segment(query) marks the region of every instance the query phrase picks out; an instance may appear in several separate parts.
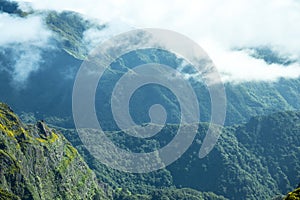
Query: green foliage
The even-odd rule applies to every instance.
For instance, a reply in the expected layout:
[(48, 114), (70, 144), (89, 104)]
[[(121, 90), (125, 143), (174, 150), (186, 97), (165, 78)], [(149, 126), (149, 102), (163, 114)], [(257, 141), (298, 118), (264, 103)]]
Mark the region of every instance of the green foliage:
[(88, 51), (86, 48), (86, 44), (82, 42), (83, 38), (83, 32), (92, 27), (99, 29), (103, 29), (103, 26), (97, 26), (89, 21), (84, 19), (78, 14), (74, 12), (69, 11), (65, 11), (60, 13), (52, 11), (47, 14), (46, 23), (50, 29), (58, 34), (59, 41), (60, 41), (64, 50), (71, 55), (78, 59), (84, 60), (87, 55)]
[(166, 189), (156, 190), (150, 193), (151, 197), (152, 200), (178, 200), (176, 199), (185, 200), (225, 200), (225, 198), (224, 197), (218, 196), (212, 193), (202, 193), (198, 191), (186, 188), (182, 189)]
[(64, 156), (61, 162), (58, 167), (58, 171), (62, 172), (61, 173), (68, 169), (70, 165), (76, 157), (77, 156), (78, 156), (77, 150), (73, 147), (70, 145), (66, 145), (64, 148), (64, 153), (63, 157)]
[[(147, 174), (128, 174), (113, 170), (108, 168), (92, 157), (83, 146), (75, 130), (62, 129), (63, 133), (79, 151), (97, 175), (100, 180), (109, 184), (116, 188), (120, 187), (132, 192), (131, 196), (136, 194), (151, 195), (150, 191), (160, 188), (172, 187), (189, 187), (201, 191), (210, 191), (216, 194), (222, 195), (230, 199), (264, 199), (285, 193), (290, 190), (300, 179), (300, 164), (298, 159), (300, 156), (299, 145), (300, 147), (299, 131), (300, 117), (299, 112), (279, 112), (271, 115), (253, 118), (246, 124), (225, 127), (217, 145), (209, 155), (202, 159), (198, 159), (198, 153), (204, 137), (208, 128), (208, 124), (200, 124), (197, 135), (192, 145), (188, 150), (181, 158), (165, 169)], [(169, 142), (176, 133), (178, 126), (169, 124), (157, 136), (146, 140), (142, 139), (134, 138), (120, 132), (112, 132), (107, 133), (110, 138), (122, 148), (136, 152), (151, 151), (159, 148)], [(130, 197), (122, 192), (122, 196)]]
[(76, 150), (63, 136), (58, 134), (41, 122), (36, 125), (23, 125), (18, 118), (6, 104), (0, 104), (0, 123), (1, 127), (0, 132), (0, 188), (6, 188), (0, 190), (0, 199), (22, 199), (26, 200), (37, 199), (100, 199), (110, 198), (104, 193), (104, 189), (100, 187), (93, 172), (88, 167)]
[(49, 137), (48, 135), (46, 139), (40, 138), (36, 138), (36, 140), (42, 143), (53, 143), (60, 138), (59, 137), (56, 133), (55, 133), (53, 131)]
[(0, 200), (19, 200), (21, 199), (17, 196), (1, 188), (0, 189)]
[[(78, 14), (70, 12), (49, 12), (45, 13), (37, 13), (46, 15), (45, 21), (49, 29), (56, 33), (56, 38), (59, 48), (45, 49), (42, 55), (43, 61), (43, 69), (36, 72), (30, 79), (28, 87), (21, 93), (15, 92), (14, 88), (10, 84), (12, 80), (9, 73), (1, 72), (0, 88), (1, 92), (0, 97), (18, 108), (18, 111), (34, 112), (34, 116), (27, 116), (28, 120), (32, 120), (35, 116), (38, 119), (44, 119), (48, 122), (64, 127), (69, 127), (73, 126), (73, 121), (71, 117), (72, 101), (72, 89), (76, 72), (82, 63), (77, 59), (84, 59), (87, 53), (86, 47), (83, 43), (84, 32), (91, 27), (100, 30), (105, 26), (98, 26), (92, 22), (88, 21)], [(234, 124), (247, 122), (252, 116), (269, 114), (283, 110), (293, 110), (300, 109), (300, 89), (299, 91), (300, 78), (296, 79), (283, 79), (273, 82), (252, 82), (235, 84), (231, 83), (225, 84), (227, 99), (227, 108), (226, 125), (230, 125)], [(140, 64), (151, 63), (159, 63), (171, 66), (182, 66), (181, 60), (177, 58), (174, 54), (164, 52), (160, 50), (147, 49), (149, 50), (135, 51), (123, 56), (118, 61), (113, 63), (111, 69), (107, 70), (112, 72), (105, 81), (104, 87), (103, 91), (96, 93), (101, 94), (101, 98), (110, 92), (112, 88), (106, 86), (115, 86), (113, 79), (126, 71), (125, 69), (131, 68)], [(178, 106), (174, 100), (173, 96), (160, 87), (155, 87), (151, 90), (147, 90), (143, 93), (137, 91), (133, 100), (133, 115), (135, 121), (143, 123), (149, 121), (148, 112), (144, 112), (154, 101), (164, 102), (165, 106), (168, 110), (168, 116), (173, 119), (180, 119)], [(205, 84), (191, 81), (192, 86), (194, 87), (200, 103), (201, 117), (201, 121), (210, 121), (210, 97)], [(98, 114), (105, 116), (103, 122), (106, 128), (115, 127), (111, 116), (109, 101), (105, 103), (101, 103), (107, 110), (101, 110), (97, 109)], [(11, 62), (6, 60), (14, 56), (9, 54), (0, 52), (3, 65), (9, 67)], [(37, 103), (39, 106), (39, 113), (35, 112)], [(57, 83), (54, 85), (50, 83)]]
[[(215, 149), (205, 158), (199, 161), (198, 152), (207, 129), (207, 124), (200, 124), (196, 140), (184, 156), (167, 168), (147, 174), (129, 174), (108, 168), (92, 157), (83, 146), (74, 130), (63, 130), (65, 135), (79, 151), (102, 183), (106, 183), (113, 188), (124, 188), (115, 192), (115, 199), (151, 199), (212, 198), (215, 194), (174, 188), (189, 187), (202, 191), (209, 191), (226, 196), (231, 199), (265, 199), (271, 196), (290, 191), (300, 178), (299, 152), (300, 148), (299, 135), (299, 112), (286, 112), (273, 114), (276, 110), (300, 110), (300, 79), (282, 79), (275, 82), (253, 82), (237, 84), (229, 83), (225, 84), (227, 99), (227, 111), (226, 124), (230, 125), (248, 121), (253, 116), (270, 114), (269, 116), (255, 117), (245, 124), (226, 127)], [(23, 125), (7, 105), (0, 103), (0, 186), (8, 190), (1, 190), (1, 197), (10, 198), (10, 194), (16, 194), (24, 199), (76, 199), (92, 197), (96, 199), (105, 198), (105, 192), (99, 187), (94, 175), (84, 163), (82, 159), (66, 140), (56, 132), (44, 137), (36, 127)], [(10, 85), (10, 79), (1, 71), (1, 97), (18, 106), (18, 110), (34, 112), (38, 103), (41, 109), (39, 116), (28, 115), (23, 117), (32, 122), (37, 118), (44, 118), (54, 124), (66, 127), (72, 127), (70, 114), (71, 104), (71, 90), (74, 78), (70, 71), (76, 71), (81, 63), (76, 59), (84, 59), (88, 51), (83, 43), (84, 31), (92, 27), (101, 30), (104, 26), (97, 26), (74, 12), (48, 12), (45, 20), (49, 29), (56, 33), (56, 38), (64, 52), (56, 49), (45, 53), (44, 58), (46, 67), (37, 73), (30, 83), (30, 88), (21, 92), (15, 92)], [(115, 132), (111, 112), (101, 112), (107, 119), (103, 123), (111, 132), (109, 137), (122, 148), (139, 152), (145, 152), (160, 148), (169, 142), (176, 132), (177, 125), (167, 125), (160, 136), (145, 141), (126, 136), (123, 132)], [(129, 68), (141, 64), (154, 62), (174, 66), (181, 66), (181, 60), (162, 51), (150, 49), (150, 50), (132, 52), (113, 63), (110, 72), (119, 76)], [(140, 123), (145, 123), (148, 119), (147, 108), (159, 99), (159, 103), (166, 103), (172, 119), (180, 119), (179, 112), (172, 95), (157, 86), (145, 95), (137, 91), (134, 102), (134, 118)], [(210, 117), (210, 96), (204, 84), (191, 82), (199, 98), (202, 121), (208, 121)], [(0, 0), (1, 11), (23, 17), (28, 14), (19, 10), (16, 3)], [(105, 80), (103, 93), (108, 95), (113, 80), (109, 77)], [(274, 54), (266, 52), (261, 58), (268, 62), (273, 62)], [(53, 86), (53, 80), (59, 80), (55, 86)], [(65, 79), (66, 75), (71, 76), (70, 80)], [(71, 69), (63, 66), (76, 66)], [(6, 52), (0, 58), (7, 57)], [(46, 76), (48, 81), (41, 81)], [(111, 108), (107, 102), (104, 106)], [(284, 64), (286, 60), (278, 60)]]
[(300, 188), (297, 189), (292, 192), (288, 193), (288, 194), (285, 199), (286, 200), (300, 200)]
[(197, 191), (192, 189), (186, 188), (181, 189), (171, 188), (155, 189), (151, 190), (146, 194), (140, 195), (142, 194), (133, 194), (127, 190), (120, 188), (122, 189), (117, 189), (114, 194), (114, 200), (137, 200), (141, 199), (146, 200), (227, 200), (224, 197), (216, 195), (212, 193), (202, 192)]
[[(196, 139), (196, 141), (186, 153), (177, 161), (168, 168), (172, 175), (175, 185), (180, 185), (186, 187), (191, 187), (200, 190), (212, 191), (214, 193), (223, 195), (231, 199), (263, 199), (271, 197), (277, 194), (283, 194), (290, 190), (299, 181), (300, 175), (300, 164), (298, 159), (300, 156), (299, 145), (300, 147), (299, 131), (300, 117), (299, 112), (282, 112), (266, 116), (253, 118), (246, 124), (229, 127), (225, 127), (217, 145), (209, 155), (201, 160), (197, 158), (197, 154), (206, 131), (205, 127), (203, 127)], [(186, 168), (184, 172), (181, 169)]]

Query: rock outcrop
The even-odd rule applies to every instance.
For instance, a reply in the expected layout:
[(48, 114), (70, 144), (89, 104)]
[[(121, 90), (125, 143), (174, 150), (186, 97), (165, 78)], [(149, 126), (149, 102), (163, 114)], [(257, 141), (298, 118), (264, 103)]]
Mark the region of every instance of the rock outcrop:
[(92, 170), (87, 165), (77, 151), (61, 134), (50, 128), (44, 122), (39, 122), (35, 125), (24, 125), (7, 105), (0, 103), (0, 199), (52, 199), (107, 199), (103, 187), (98, 183)]

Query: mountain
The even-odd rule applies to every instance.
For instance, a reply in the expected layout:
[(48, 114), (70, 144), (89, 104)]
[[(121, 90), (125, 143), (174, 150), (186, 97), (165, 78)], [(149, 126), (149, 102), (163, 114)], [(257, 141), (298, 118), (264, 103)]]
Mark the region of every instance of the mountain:
[[(175, 183), (184, 187), (191, 187), (196, 189), (209, 190), (222, 195), (231, 199), (262, 199), (279, 194), (284, 194), (294, 188), (299, 181), (299, 159), (300, 153), (299, 148), (300, 144), (299, 135), (299, 131), (300, 117), (299, 112), (282, 112), (266, 116), (252, 118), (248, 123), (236, 126), (225, 128), (217, 145), (207, 157), (202, 160), (197, 159), (189, 156), (198, 151), (200, 146), (195, 144), (177, 161), (169, 167)], [(186, 167), (186, 173), (182, 174), (182, 167)]]
[[(161, 199), (165, 196), (171, 199), (221, 199), (223, 198), (212, 193), (202, 193), (198, 191), (189, 189), (176, 189), (176, 187), (189, 187), (203, 191), (212, 191), (232, 199), (264, 199), (284, 193), (292, 188), (299, 180), (299, 165), (298, 161), (300, 141), (298, 136), (300, 120), (300, 114), (296, 112), (283, 112), (261, 117), (252, 118), (248, 123), (225, 128), (220, 140), (212, 153), (202, 160), (196, 156), (207, 128), (207, 124), (201, 124), (195, 142), (185, 154), (177, 161), (165, 169), (147, 174), (133, 174), (121, 172), (108, 168), (92, 157), (80, 143), (73, 130), (60, 128), (82, 154), (89, 165), (96, 172), (98, 179), (102, 183), (100, 188), (93, 173), (87, 166), (74, 148), (54, 129), (47, 127), (43, 122), (39, 122), (35, 125), (23, 125), (8, 106), (1, 104), (1, 170), (1, 197), (15, 199), (19, 198), (26, 199), (72, 198), (76, 195), (80, 199), (96, 195), (105, 197), (104, 182), (114, 189), (113, 199)], [(124, 141), (123, 148), (134, 148), (141, 151), (141, 141), (125, 140), (123, 135), (111, 133), (115, 141)], [(164, 132), (174, 134), (175, 125), (168, 125)], [(162, 137), (157, 141), (151, 141), (155, 146), (171, 138)], [(84, 185), (90, 186), (85, 189)]]
[[(72, 91), (77, 71), (90, 50), (96, 45), (85, 38), (92, 32), (97, 39), (110, 31), (110, 23), (103, 24), (74, 12), (66, 11), (61, 12), (40, 10), (23, 11), (17, 4), (11, 1), (0, 0), (0, 15), (22, 21), (37, 17), (48, 34), (47, 42), (14, 42), (0, 46), (0, 101), (8, 103), (26, 124), (22, 123), (7, 105), (0, 104), (0, 131), (1, 135), (0, 148), (0, 199), (102, 199), (234, 199), (268, 199), (285, 194), (295, 188), (300, 178), (300, 143), (299, 139), (300, 127), (300, 78), (291, 79), (283, 78), (274, 81), (228, 82), (224, 83), (227, 100), (225, 126), (216, 146), (209, 155), (202, 159), (197, 156), (207, 130), (211, 115), (211, 103), (209, 91), (201, 80), (189, 78), (189, 82), (197, 94), (201, 113), (198, 131), (194, 142), (181, 158), (166, 168), (154, 172), (141, 174), (127, 173), (109, 168), (92, 156), (82, 143), (74, 126), (72, 115)], [(99, 82), (95, 99), (95, 108), (98, 119), (109, 138), (123, 149), (138, 152), (149, 152), (160, 148), (170, 142), (175, 135), (181, 119), (179, 102), (175, 95), (167, 88), (158, 85), (141, 87), (130, 98), (130, 114), (137, 124), (146, 126), (150, 119), (148, 111), (153, 104), (162, 104), (168, 113), (167, 123), (160, 133), (153, 137), (142, 139), (129, 136), (117, 127), (111, 109), (111, 99), (113, 89), (120, 77), (137, 65), (152, 63), (164, 64), (179, 70), (188, 77), (192, 77), (195, 72), (181, 59), (174, 54), (163, 50), (153, 48), (129, 52), (113, 62)], [(251, 47), (252, 56), (271, 64), (276, 63), (287, 65), (296, 61), (280, 56), (266, 47)], [(295, 191), (290, 197), (297, 195)]]
[[(9, 104), (14, 107), (16, 112), (22, 116), (23, 113), (59, 126), (74, 127), (72, 116), (72, 90), (76, 74), (84, 58), (95, 44), (88, 43), (86, 39), (87, 33), (94, 31), (95, 35), (108, 32), (111, 25), (99, 23), (95, 20), (90, 20), (77, 13), (66, 11), (62, 12), (48, 11), (32, 11), (25, 14), (17, 14), (22, 12), (16, 5), (2, 0), (0, 4), (3, 12), (14, 16), (14, 18), (26, 19), (32, 16), (40, 16), (45, 27), (51, 34), (47, 44), (42, 47), (36, 47), (31, 44), (12, 44), (0, 47), (0, 91), (0, 100)], [(300, 78), (296, 79), (282, 79), (272, 82), (257, 81), (259, 82), (225, 83), (225, 87), (227, 99), (227, 113), (225, 121), (226, 125), (231, 125), (246, 122), (253, 116), (269, 114), (284, 110), (299, 110), (300, 88), (299, 90)], [(119, 77), (135, 66), (152, 62), (168, 65), (174, 68), (181, 68), (183, 61), (170, 52), (156, 49), (134, 51), (122, 56), (113, 63), (103, 79), (96, 94), (97, 110), (98, 117), (105, 116), (102, 120), (105, 127), (111, 130), (116, 130), (115, 124), (110, 124), (113, 120), (109, 100), (111, 96), (112, 89)], [(177, 123), (180, 118), (178, 103), (174, 102), (174, 95), (163, 87), (144, 87), (137, 91), (132, 101), (132, 115), (135, 121), (140, 124), (149, 122), (147, 109), (154, 103), (160, 103), (165, 106), (169, 114), (168, 123)], [(207, 123), (210, 119), (210, 97), (206, 85), (201, 82), (190, 80), (199, 100), (201, 113), (200, 120)], [(20, 81), (16, 80), (16, 64), (21, 61), (25, 52), (29, 54), (32, 50), (34, 55), (39, 50), (40, 61), (34, 65), (34, 69), (25, 80)], [(281, 62), (277, 55), (269, 51), (265, 48), (254, 54), (270, 62)], [(191, 76), (192, 72), (188, 67), (181, 72)], [(31, 60), (26, 60), (27, 63)]]
[[(153, 188), (160, 187), (192, 188), (201, 191), (210, 191), (214, 193), (230, 199), (269, 199), (277, 195), (285, 194), (298, 184), (300, 177), (300, 165), (299, 161), (300, 153), (299, 149), (300, 145), (299, 135), (300, 113), (289, 111), (251, 118), (248, 122), (243, 124), (224, 127), (223, 132), (216, 146), (208, 156), (202, 159), (198, 158), (199, 150), (208, 127), (208, 124), (204, 123), (199, 124), (198, 133), (193, 143), (183, 156), (165, 169), (145, 174), (134, 174), (122, 172), (108, 168), (92, 156), (81, 142), (75, 130), (69, 129), (59, 129), (82, 154), (89, 165), (96, 173), (97, 177), (102, 181), (107, 182), (117, 188), (124, 187), (134, 194), (137, 193), (146, 193)], [(122, 148), (136, 152), (143, 152), (152, 151), (161, 147), (168, 143), (174, 137), (179, 125), (168, 124), (159, 134), (146, 140), (134, 138), (120, 132), (109, 132), (107, 133), (111, 140)]]
[[(130, 184), (134, 188), (134, 182), (131, 177), (125, 176), (110, 169), (101, 171), (97, 170), (98, 178), (102, 174), (102, 178), (105, 182), (99, 181), (92, 170), (91, 170), (77, 151), (56, 129), (49, 128), (44, 122), (40, 121), (35, 124), (23, 124), (7, 104), (0, 103), (0, 165), (1, 169), (0, 174), (0, 200), (31, 199), (89, 199), (93, 200), (102, 199), (128, 200), (143, 199), (155, 200), (166, 199), (221, 200), (225, 200), (224, 197), (216, 195), (211, 192), (202, 192), (186, 188), (184, 189), (177, 189), (173, 186), (169, 185), (152, 187), (140, 186), (133, 195), (126, 187)], [(145, 175), (146, 178), (152, 177), (154, 181), (147, 180), (153, 184), (158, 184), (157, 179), (165, 177), (165, 173), (157, 173), (157, 176), (149, 175)], [(114, 180), (121, 180), (122, 187), (118, 187), (110, 181), (113, 177)]]
[(105, 191), (105, 185), (98, 182), (92, 170), (87, 165), (74, 147), (60, 134), (56, 130), (50, 129), (44, 122), (39, 122), (34, 125), (24, 125), (7, 105), (0, 103), (0, 199), (80, 199), (102, 199), (107, 198)]

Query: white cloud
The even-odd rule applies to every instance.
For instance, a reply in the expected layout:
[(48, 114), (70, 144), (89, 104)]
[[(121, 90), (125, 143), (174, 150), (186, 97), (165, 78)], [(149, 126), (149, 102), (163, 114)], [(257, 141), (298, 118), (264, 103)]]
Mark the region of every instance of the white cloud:
[[(12, 52), (10, 66), (6, 66), (2, 66), (2, 70), (8, 71), (12, 76), (13, 80), (13, 84), (16, 86), (26, 86), (24, 84), (31, 73), (38, 70), (39, 66), (42, 61), (42, 55), (41, 57), (42, 50), (50, 47), (48, 41), (52, 33), (44, 27), (42, 20), (39, 16), (33, 16), (25, 18), (21, 18), (16, 16), (9, 15), (1, 12), (0, 17), (0, 49), (10, 49)], [(7, 68), (13, 68), (9, 70)], [(0, 64), (4, 65), (4, 63)]]
[(251, 56), (245, 51), (232, 51), (213, 45), (209, 45), (207, 50), (214, 53), (210, 55), (211, 59), (213, 60), (221, 74), (222, 80), (226, 82), (228, 81), (232, 82), (255, 81), (261, 81), (259, 80), (268, 81), (275, 81), (279, 78), (285, 77), (292, 78), (298, 78), (300, 75), (300, 67), (299, 63), (293, 63), (289, 65), (285, 66), (278, 64), (270, 64), (266, 63), (263, 59), (257, 59)]
[[(236, 79), (241, 80), (245, 78), (248, 80), (274, 80), (279, 77), (295, 77), (300, 75), (299, 67), (296, 63), (290, 66), (270, 65), (260, 60), (255, 59), (243, 52), (237, 52), (231, 49), (243, 47), (268, 46), (276, 47), (280, 52), (300, 59), (300, 2), (295, 0), (268, 0), (264, 1), (258, 0), (229, 0), (225, 1), (221, 0), (189, 0), (185, 1), (179, 0), (156, 0), (150, 1), (130, 0), (94, 0), (84, 1), (66, 0), (62, 1), (58, 0), (31, 0), (35, 9), (42, 9), (71, 10), (79, 12), (91, 17), (100, 19), (103, 22), (119, 20), (132, 26), (141, 28), (150, 27), (170, 29), (186, 35), (199, 43), (208, 53), (214, 60), (222, 74), (228, 74), (222, 77), (227, 80)], [(247, 76), (242, 75), (247, 72)]]
[(93, 27), (85, 31), (83, 35), (83, 41), (87, 47), (87, 49), (91, 50), (96, 47), (102, 42), (118, 34), (120, 34), (126, 31), (132, 30), (133, 28), (124, 23), (121, 22), (117, 20), (113, 20), (106, 24), (104, 28), (102, 29), (96, 28), (98, 27)]
[(12, 73), (14, 82), (14, 84), (18, 84), (15, 86), (20, 86), (19, 83), (25, 84), (24, 83), (27, 79), (31, 73), (36, 71), (39, 69), (39, 65), (42, 60), (41, 55), (41, 53), (39, 49), (30, 47), (26, 47), (22, 46), (22, 47), (15, 50), (15, 58), (16, 58), (13, 71)]
[(14, 16), (4, 13), (0, 13), (0, 45), (3, 46), (8, 45), (14, 43), (20, 43), (29, 42), (37, 46), (43, 46), (47, 41), (51, 33), (45, 28), (41, 19), (39, 16), (34, 16), (26, 18), (22, 18)]

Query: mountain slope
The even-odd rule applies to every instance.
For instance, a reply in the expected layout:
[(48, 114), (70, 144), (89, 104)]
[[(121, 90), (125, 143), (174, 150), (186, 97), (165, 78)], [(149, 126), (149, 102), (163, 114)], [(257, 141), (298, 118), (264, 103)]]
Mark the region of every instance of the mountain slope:
[[(265, 199), (286, 193), (294, 188), (300, 179), (300, 165), (299, 161), (300, 153), (299, 149), (300, 145), (299, 135), (300, 131), (300, 112), (281, 112), (265, 116), (252, 118), (248, 123), (232, 126), (225, 127), (221, 136), (216, 146), (208, 156), (202, 159), (198, 158), (199, 150), (208, 127), (207, 124), (200, 124), (197, 135), (191, 147), (184, 153), (182, 157), (165, 169), (146, 174), (133, 174), (116, 171), (108, 168), (90, 155), (80, 141), (76, 131), (68, 129), (61, 129), (62, 132), (82, 154), (89, 165), (96, 173), (98, 178), (103, 181), (108, 180), (107, 182), (115, 187), (125, 187), (134, 194), (139, 193), (144, 194), (148, 191), (156, 187), (163, 187), (191, 188), (201, 191), (210, 191), (230, 199)], [(150, 151), (160, 148), (169, 142), (175, 136), (178, 125), (169, 124), (156, 136), (146, 140), (134, 138), (120, 132), (107, 132), (111, 139), (122, 148), (136, 152)]]
[[(131, 200), (141, 199), (150, 200), (176, 199), (213, 200), (223, 200), (227, 199), (210, 192), (201, 192), (187, 188), (183, 189), (177, 189), (173, 186), (169, 184), (159, 186), (158, 179), (170, 178), (166, 170), (162, 170), (161, 173), (158, 172), (134, 178), (142, 183), (141, 179), (148, 182), (153, 187), (147, 187), (147, 184), (140, 185), (133, 179), (135, 175), (126, 176), (120, 172), (103, 167), (94, 169), (101, 181), (99, 182), (94, 173), (86, 164), (73, 146), (60, 134), (54, 129), (48, 127), (45, 123), (41, 121), (34, 125), (24, 125), (6, 104), (0, 103), (0, 165), (1, 169), (0, 174), (0, 200), (41, 199), (49, 200), (56, 199), (87, 199), (96, 200), (100, 199)], [(136, 188), (134, 194), (127, 189), (129, 185)], [(118, 184), (116, 183), (112, 184), (111, 179), (115, 181), (120, 180)], [(166, 184), (163, 182), (170, 180), (161, 180), (161, 184)]]
[[(72, 89), (76, 74), (87, 53), (87, 48), (83, 42), (85, 33), (89, 28), (96, 26), (99, 32), (107, 26), (93, 24), (79, 14), (71, 12), (33, 11), (33, 13), (25, 13), (19, 9), (16, 3), (0, 0), (1, 11), (17, 18), (25, 18), (33, 14), (41, 17), (45, 26), (53, 34), (50, 41), (53, 48), (43, 47), (41, 51), (41, 60), (36, 71), (32, 72), (24, 82), (14, 83), (14, 65), (20, 60), (13, 52), (26, 45), (21, 43), (0, 46), (0, 100), (11, 104), (25, 120), (34, 122), (38, 119), (43, 119), (51, 124), (72, 129), (61, 129), (65, 135), (80, 152), (96, 174), (99, 180), (108, 184), (116, 190), (115, 198), (125, 199), (145, 198), (168, 196), (175, 197), (184, 195), (201, 196), (200, 192), (171, 189), (188, 187), (201, 191), (211, 191), (232, 199), (263, 199), (290, 191), (300, 179), (299, 151), (300, 147), (299, 132), (300, 88), (300, 79), (282, 79), (272, 82), (259, 82), (226, 83), (227, 106), (226, 127), (216, 147), (206, 158), (199, 160), (198, 152), (207, 129), (207, 124), (201, 123), (195, 142), (181, 158), (166, 169), (147, 174), (130, 174), (109, 169), (91, 156), (80, 142), (75, 130), (72, 118)], [(6, 107), (2, 105), (5, 115), (1, 122), (1, 170), (1, 187), (0, 194), (6, 198), (40, 198), (69, 198), (68, 191), (79, 197), (96, 194), (99, 189), (92, 174), (88, 180), (92, 187), (81, 187), (84, 191), (79, 190), (82, 181), (73, 180), (78, 176), (85, 180), (85, 175), (77, 172), (76, 166), (83, 166), (85, 172), (89, 171), (72, 147), (60, 135), (47, 130), (46, 126), (41, 122), (33, 126), (22, 125)], [(111, 112), (110, 95), (117, 80), (131, 68), (141, 64), (154, 62), (171, 66), (175, 68), (182, 65), (182, 61), (173, 54), (158, 49), (148, 49), (128, 53), (114, 62), (100, 83), (96, 96), (96, 111), (104, 129), (110, 130), (111, 138), (123, 148), (138, 151), (150, 151), (154, 148), (159, 148), (170, 141), (175, 134), (180, 116), (178, 103), (171, 92), (161, 87), (144, 87), (134, 93), (131, 103), (133, 120), (140, 124), (149, 122), (148, 110), (151, 105), (158, 103), (165, 106), (169, 117), (168, 124), (163, 131), (168, 137), (151, 138), (145, 142), (131, 138), (118, 131)], [(198, 96), (201, 113), (201, 122), (208, 122), (210, 118), (210, 97), (205, 84), (190, 80)], [(269, 63), (281, 62), (282, 64), (292, 62), (288, 60), (276, 61), (276, 54), (264, 50), (259, 52), (259, 57)], [(48, 180), (45, 176), (42, 166), (50, 169)], [(64, 186), (59, 188), (54, 187), (57, 180)], [(44, 188), (52, 193), (43, 194)], [(186, 70), (188, 76), (193, 73)], [(77, 187), (72, 183), (81, 183)], [(17, 163), (21, 160), (22, 167)], [(31, 48), (25, 48), (27, 53)], [(40, 160), (41, 156), (48, 158)], [(277, 113), (279, 111), (293, 111)], [(40, 180), (36, 176), (45, 178)], [(58, 152), (52, 150), (58, 148)], [(12, 175), (10, 169), (14, 169)], [(177, 193), (175, 196), (169, 193)]]
[(76, 150), (63, 136), (57, 133), (52, 129), (48, 128), (43, 122), (39, 122), (35, 125), (23, 125), (17, 117), (7, 105), (0, 103), (0, 186), (1, 190), (0, 194), (1, 198), (22, 199), (102, 199), (105, 197), (104, 190), (99, 184), (95, 178), (94, 173), (90, 170)]
[[(71, 12), (33, 11), (27, 15), (13, 14), (22, 12), (16, 4), (1, 0), (2, 12), (12, 15), (16, 18), (24, 18), (34, 15), (40, 16), (45, 26), (52, 34), (49, 40), (50, 43), (41, 49), (41, 61), (34, 72), (30, 73), (26, 81), (18, 84), (14, 82), (14, 65), (21, 60), (11, 53), (29, 44), (13, 44), (0, 47), (0, 91), (0, 101), (5, 102), (13, 106), (19, 115), (23, 112), (30, 113), (38, 119), (44, 119), (59, 126), (74, 127), (72, 117), (72, 90), (76, 74), (83, 60), (88, 53), (89, 45), (85, 43), (84, 35), (90, 28), (99, 32), (109, 30), (109, 25), (97, 23), (84, 17), (77, 13)], [(300, 99), (300, 79), (282, 79), (272, 82), (265, 82), (225, 83), (227, 99), (227, 108), (226, 125), (229, 125), (246, 122), (252, 117), (258, 115), (264, 115), (284, 110), (300, 110), (300, 102), (296, 99)], [(100, 86), (96, 98), (103, 96), (109, 98), (112, 86), (114, 86), (119, 77), (125, 73), (131, 68), (141, 64), (150, 63), (158, 63), (176, 67), (182, 67), (182, 60), (170, 53), (155, 49), (150, 49), (131, 52), (123, 56), (111, 65), (112, 73), (107, 73), (107, 78)], [(143, 89), (137, 92), (132, 102), (134, 105), (132, 115), (138, 123), (148, 122), (147, 108), (155, 101), (166, 105), (168, 113), (172, 118), (169, 122), (174, 123), (180, 118), (177, 104), (173, 96), (162, 87)], [(210, 120), (210, 97), (207, 89), (204, 84), (191, 81), (198, 97), (201, 113), (201, 121), (206, 122)], [(111, 129), (111, 115), (109, 100), (96, 105), (98, 115), (104, 115), (103, 124)], [(262, 56), (270, 62), (275, 59), (271, 52), (261, 51)], [(26, 53), (30, 52), (30, 48), (26, 48)], [(61, 118), (61, 121), (57, 120), (51, 120), (55, 118)], [(192, 73), (186, 69), (185, 73)]]
[[(232, 199), (263, 199), (274, 196), (277, 194), (285, 194), (297, 185), (300, 179), (300, 165), (299, 161), (300, 153), (299, 149), (300, 145), (299, 133), (300, 133), (300, 112), (281, 112), (265, 116), (252, 118), (248, 123), (229, 127), (225, 127), (217, 145), (207, 157), (201, 160), (196, 157), (200, 147), (205, 132), (200, 132), (195, 142), (186, 153), (177, 161), (168, 168), (172, 175), (175, 184), (197, 189), (208, 190)], [(185, 172), (181, 171), (185, 167)]]

